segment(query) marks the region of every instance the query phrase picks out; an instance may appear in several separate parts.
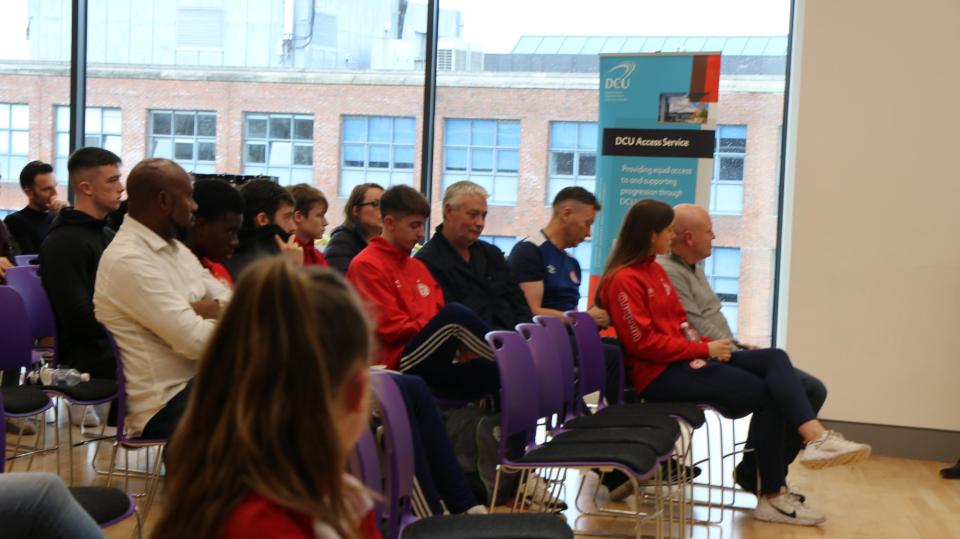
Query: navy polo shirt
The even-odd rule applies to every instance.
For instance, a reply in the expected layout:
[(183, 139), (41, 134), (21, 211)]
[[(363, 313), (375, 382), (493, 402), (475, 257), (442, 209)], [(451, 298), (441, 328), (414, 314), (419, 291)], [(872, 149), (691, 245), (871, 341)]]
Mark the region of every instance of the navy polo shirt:
[(550, 242), (545, 233), (541, 230), (544, 241), (538, 245), (527, 239), (518, 242), (512, 250), (507, 261), (514, 279), (519, 283), (541, 281), (545, 284), (541, 307), (563, 311), (577, 309), (580, 297), (581, 268), (577, 260)]

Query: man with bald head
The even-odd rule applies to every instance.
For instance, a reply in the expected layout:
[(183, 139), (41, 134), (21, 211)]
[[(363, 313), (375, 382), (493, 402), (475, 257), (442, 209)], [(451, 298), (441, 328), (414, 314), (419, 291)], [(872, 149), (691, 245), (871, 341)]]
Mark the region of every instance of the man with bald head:
[(128, 213), (115, 238), (103, 253), (97, 273), (94, 298), (96, 317), (113, 335), (120, 350), (127, 391), (126, 427), (130, 436), (167, 439), (173, 432), (186, 404), (190, 385), (205, 346), (213, 330), (223, 304), (231, 296), (228, 288), (210, 274), (188, 248), (178, 240), (190, 229), (195, 208), (190, 177), (177, 163), (166, 159), (146, 159), (135, 166), (127, 178)]
[[(674, 236), (670, 254), (658, 256), (658, 261), (670, 278), (678, 297), (686, 310), (689, 322), (696, 331), (712, 340), (731, 339), (737, 349), (757, 349), (755, 345), (742, 343), (735, 338), (721, 310), (721, 300), (714, 292), (705, 276), (701, 262), (712, 255), (712, 242), (715, 238), (711, 219), (706, 209), (690, 204), (682, 204), (675, 207)], [(825, 401), (827, 393), (826, 387), (819, 379), (799, 369), (794, 369), (814, 412), (818, 414)], [(757, 493), (757, 468), (753, 452), (745, 452), (743, 459), (736, 469), (736, 483), (748, 491)], [(794, 432), (785, 444), (785, 466), (789, 465), (796, 457), (802, 447), (802, 439)], [(751, 430), (746, 447), (753, 447)]]

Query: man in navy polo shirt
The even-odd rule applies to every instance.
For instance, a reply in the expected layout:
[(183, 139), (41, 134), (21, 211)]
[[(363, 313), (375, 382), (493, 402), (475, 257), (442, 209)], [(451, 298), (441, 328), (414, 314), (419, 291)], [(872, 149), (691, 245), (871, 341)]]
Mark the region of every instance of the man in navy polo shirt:
[[(538, 238), (527, 238), (517, 243), (509, 255), (508, 262), (512, 275), (519, 285), (533, 314), (562, 317), (564, 311), (577, 310), (580, 297), (580, 284), (583, 277), (579, 262), (564, 250), (581, 244), (590, 233), (592, 225), (601, 206), (594, 195), (582, 187), (568, 187), (559, 191), (553, 200), (552, 215), (549, 222), (541, 231)], [(605, 342), (604, 348), (607, 366), (607, 398), (613, 403), (619, 390), (621, 353), (617, 342)], [(609, 317), (605, 310), (592, 306), (587, 311), (601, 328), (609, 326)]]

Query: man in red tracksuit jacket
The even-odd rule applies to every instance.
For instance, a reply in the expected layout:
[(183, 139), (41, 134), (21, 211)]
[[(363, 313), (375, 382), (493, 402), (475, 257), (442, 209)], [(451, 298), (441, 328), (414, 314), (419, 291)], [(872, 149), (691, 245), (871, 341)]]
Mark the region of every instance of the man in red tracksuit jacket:
[(347, 271), (347, 278), (359, 292), (375, 321), (381, 356), (380, 360), (387, 368), (419, 376), (433, 389), (457, 399), (473, 399), (498, 392), (499, 376), (492, 352), (483, 337), (491, 329), (469, 309), (458, 303), (445, 304), (441, 289), (425, 265), (409, 255), (415, 245), (423, 240), (425, 223), (430, 211), (429, 204), (419, 192), (408, 186), (398, 185), (386, 190), (379, 201), (384, 226), (382, 236), (373, 238), (365, 249), (352, 260)]

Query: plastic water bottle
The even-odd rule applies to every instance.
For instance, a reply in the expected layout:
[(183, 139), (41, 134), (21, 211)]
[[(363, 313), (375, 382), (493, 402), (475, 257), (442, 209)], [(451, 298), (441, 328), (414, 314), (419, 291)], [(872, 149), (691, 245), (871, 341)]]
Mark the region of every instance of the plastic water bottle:
[(686, 339), (690, 341), (698, 342), (702, 341), (702, 338), (698, 331), (685, 321), (680, 326), (681, 329)]
[(69, 369), (59, 368), (53, 369), (45, 367), (40, 369), (40, 379), (43, 385), (50, 386), (57, 385), (74, 386), (81, 382), (86, 382), (90, 380), (90, 373), (82, 373), (75, 369)]

